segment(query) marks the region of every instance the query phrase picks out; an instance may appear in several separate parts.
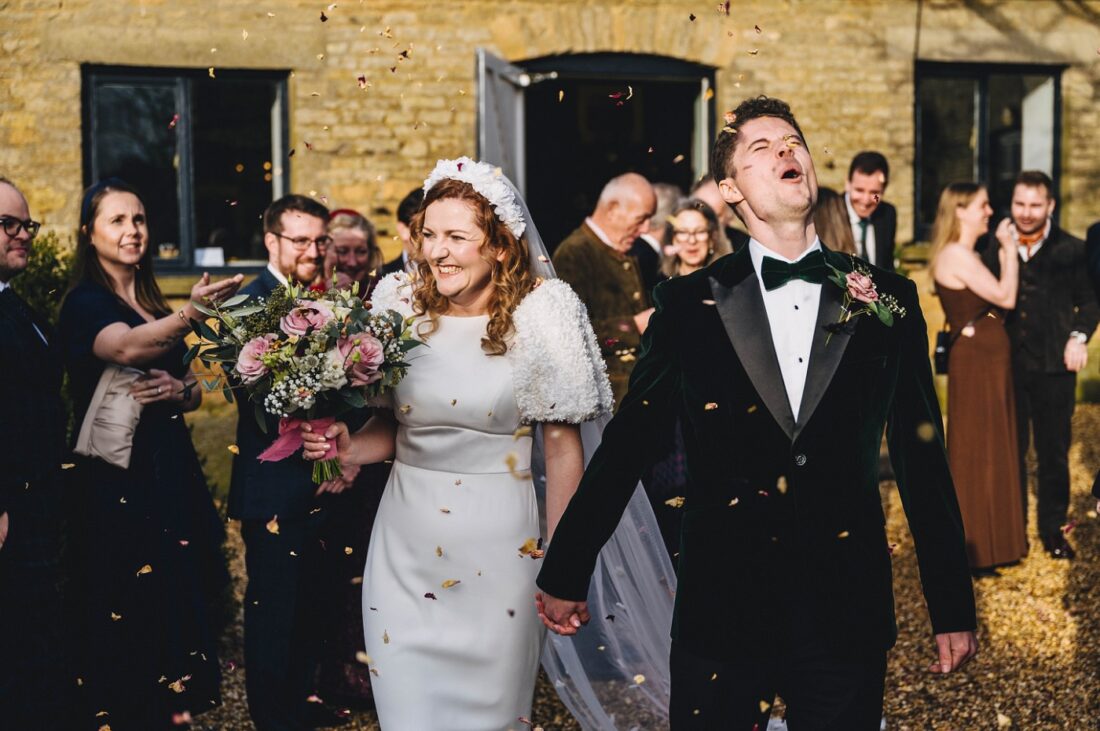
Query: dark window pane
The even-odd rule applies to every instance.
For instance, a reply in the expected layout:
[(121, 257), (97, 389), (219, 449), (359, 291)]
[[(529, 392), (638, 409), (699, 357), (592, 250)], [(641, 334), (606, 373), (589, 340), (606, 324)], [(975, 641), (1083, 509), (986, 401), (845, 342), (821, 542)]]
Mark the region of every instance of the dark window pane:
[(174, 81), (152, 83), (102, 82), (94, 88), (94, 167), (92, 174), (96, 180), (113, 176), (123, 179), (138, 189), (145, 203), (153, 249), (164, 258), (176, 258), (179, 254), (181, 236), (180, 229), (177, 129), (172, 123), (177, 112), (177, 87)]
[(919, 225), (929, 228), (933, 223), (941, 191), (952, 181), (975, 181), (977, 173), (977, 129), (976, 106), (977, 80), (970, 78), (923, 78), (919, 84), (920, 126), (920, 196)]
[(192, 121), (196, 231), (195, 247), (221, 247), (226, 263), (247, 260), (266, 260), (260, 216), (273, 198), (273, 179), (283, 166), (273, 158), (272, 139), (272, 110), (276, 100), (276, 84), (270, 80), (203, 80), (192, 81)]
[(992, 75), (989, 79), (989, 179), (991, 204), (998, 213), (1008, 215), (1015, 178), (1022, 169), (1037, 169), (1053, 175), (1054, 107), (1054, 77), (1047, 75)]

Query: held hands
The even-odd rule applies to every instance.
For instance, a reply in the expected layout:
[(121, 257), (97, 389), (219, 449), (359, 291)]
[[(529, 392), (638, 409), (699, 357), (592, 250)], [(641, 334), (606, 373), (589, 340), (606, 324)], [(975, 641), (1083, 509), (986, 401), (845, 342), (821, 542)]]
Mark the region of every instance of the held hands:
[(315, 492), (315, 497), (327, 492), (335, 494), (341, 493), (345, 490), (352, 486), (361, 469), (361, 465), (348, 465), (341, 463), (341, 475), (335, 478), (321, 483)]
[(227, 279), (211, 283), (209, 272), (205, 272), (192, 288), (189, 302), (184, 313), (189, 319), (198, 319), (203, 316), (190, 304), (194, 302), (203, 303), (217, 302), (227, 299), (235, 294), (243, 281), (243, 275), (239, 274)]
[(1003, 249), (1010, 253), (1014, 253), (1017, 246), (1017, 242), (1015, 234), (1015, 227), (1010, 218), (1004, 218), (998, 225), (995, 231), (995, 236)]
[(539, 617), (548, 629), (560, 635), (566, 636), (575, 635), (581, 626), (587, 624), (590, 618), (586, 602), (576, 602), (557, 598), (551, 595), (538, 591), (535, 596), (536, 609)]
[(931, 673), (944, 674), (957, 670), (976, 655), (978, 650), (978, 645), (975, 633), (971, 631), (938, 634), (935, 636), (939, 655), (939, 660), (931, 664), (928, 669)]
[(1080, 371), (1087, 365), (1088, 355), (1086, 344), (1082, 343), (1075, 337), (1071, 336), (1067, 342), (1064, 351), (1064, 363), (1068, 371), (1076, 373)]
[(185, 383), (171, 376), (168, 372), (158, 369), (150, 369), (147, 374), (137, 379), (130, 388), (130, 393), (136, 402), (145, 405), (159, 401), (167, 401), (182, 402), (185, 397)]

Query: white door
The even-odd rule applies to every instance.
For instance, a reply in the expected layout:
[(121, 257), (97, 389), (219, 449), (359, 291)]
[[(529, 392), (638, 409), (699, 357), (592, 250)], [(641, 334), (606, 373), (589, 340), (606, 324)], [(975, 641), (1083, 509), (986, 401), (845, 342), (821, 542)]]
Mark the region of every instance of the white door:
[(530, 78), (522, 69), (510, 64), (480, 47), (477, 52), (478, 105), (477, 110), (477, 158), (499, 166), (518, 188), (521, 194), (525, 194), (524, 114), (524, 98), (523, 89), (530, 84)]

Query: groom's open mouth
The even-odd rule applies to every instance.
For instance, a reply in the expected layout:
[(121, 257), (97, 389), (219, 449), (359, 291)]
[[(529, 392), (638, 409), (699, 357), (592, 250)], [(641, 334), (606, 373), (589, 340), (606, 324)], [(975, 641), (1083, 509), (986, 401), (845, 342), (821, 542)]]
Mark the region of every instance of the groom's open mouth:
[(786, 181), (800, 181), (802, 178), (802, 171), (799, 166), (792, 164), (780, 169), (780, 179)]

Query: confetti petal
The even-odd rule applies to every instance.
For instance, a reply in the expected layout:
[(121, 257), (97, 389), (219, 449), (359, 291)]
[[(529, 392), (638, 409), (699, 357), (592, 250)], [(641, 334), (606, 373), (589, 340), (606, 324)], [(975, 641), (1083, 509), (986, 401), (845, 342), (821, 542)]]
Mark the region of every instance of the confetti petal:
[(449, 579), (443, 581), (441, 586), (445, 589), (449, 589), (461, 583), (461, 581), (456, 579)]
[(137, 571), (136, 575), (139, 576), (151, 573), (153, 570), (150, 564), (145, 564)]
[(664, 501), (664, 504), (674, 508), (681, 508), (685, 502), (685, 498), (682, 496), (677, 496)]
[(267, 522), (266, 527), (268, 532), (274, 535), (279, 535), (279, 526), (276, 514), (271, 520)]

